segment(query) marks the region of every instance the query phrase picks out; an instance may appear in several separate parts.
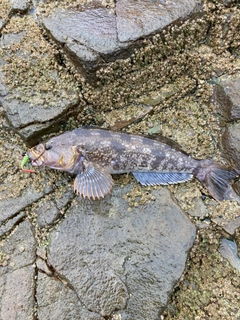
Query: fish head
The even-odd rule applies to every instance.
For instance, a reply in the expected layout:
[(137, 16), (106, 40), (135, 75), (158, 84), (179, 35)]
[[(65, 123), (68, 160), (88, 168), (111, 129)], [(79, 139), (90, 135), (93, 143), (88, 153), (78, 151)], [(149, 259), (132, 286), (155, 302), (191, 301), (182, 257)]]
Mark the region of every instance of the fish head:
[(62, 143), (57, 143), (53, 139), (45, 144), (43, 143), (39, 144), (32, 148), (28, 150), (27, 154), (31, 161), (33, 166), (46, 166), (51, 168), (65, 171), (72, 172), (78, 159), (80, 155), (76, 147), (70, 145)]

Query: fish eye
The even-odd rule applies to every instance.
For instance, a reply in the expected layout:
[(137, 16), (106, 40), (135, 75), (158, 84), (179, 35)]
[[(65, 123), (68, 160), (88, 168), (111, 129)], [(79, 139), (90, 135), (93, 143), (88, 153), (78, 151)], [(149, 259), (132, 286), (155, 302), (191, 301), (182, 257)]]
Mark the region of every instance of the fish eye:
[(50, 144), (46, 144), (45, 147), (46, 150), (50, 150), (52, 147), (52, 145)]

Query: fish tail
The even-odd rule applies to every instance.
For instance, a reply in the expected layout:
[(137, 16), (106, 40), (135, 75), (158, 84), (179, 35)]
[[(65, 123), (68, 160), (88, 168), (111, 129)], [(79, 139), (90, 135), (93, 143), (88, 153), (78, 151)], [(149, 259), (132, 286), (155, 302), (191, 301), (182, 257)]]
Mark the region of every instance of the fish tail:
[(206, 188), (215, 200), (219, 201), (226, 200), (237, 200), (240, 204), (240, 197), (236, 194), (231, 185), (231, 180), (236, 177), (240, 175), (240, 170), (229, 168), (220, 164), (216, 163), (211, 160), (204, 160), (200, 162), (200, 166), (197, 169), (194, 175)]

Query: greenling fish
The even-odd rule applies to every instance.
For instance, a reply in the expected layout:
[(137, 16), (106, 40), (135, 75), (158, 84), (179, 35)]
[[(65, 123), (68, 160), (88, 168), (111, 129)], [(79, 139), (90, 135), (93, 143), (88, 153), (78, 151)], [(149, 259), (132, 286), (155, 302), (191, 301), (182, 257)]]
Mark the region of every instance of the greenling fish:
[(129, 173), (131, 172), (138, 182), (145, 186), (174, 184), (184, 182), (194, 177), (198, 179), (207, 189), (214, 199), (220, 201), (229, 199), (232, 200), (240, 199), (231, 187), (230, 181), (240, 174), (239, 170), (227, 168), (211, 160), (196, 160), (164, 143), (147, 137), (130, 134), (113, 132), (101, 129), (93, 129), (79, 128), (74, 130), (60, 135), (51, 139), (44, 144), (42, 143), (30, 149), (27, 154), (34, 166), (46, 166), (54, 169), (63, 170), (77, 175), (74, 182), (74, 189), (76, 193), (83, 197), (97, 199), (102, 198), (111, 191), (114, 183), (111, 174)]

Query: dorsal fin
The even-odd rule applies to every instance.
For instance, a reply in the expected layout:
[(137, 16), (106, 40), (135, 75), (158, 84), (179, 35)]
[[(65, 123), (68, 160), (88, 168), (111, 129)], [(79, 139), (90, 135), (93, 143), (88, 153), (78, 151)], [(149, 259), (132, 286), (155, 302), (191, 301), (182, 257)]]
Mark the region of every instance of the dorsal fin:
[[(183, 148), (175, 141), (168, 137), (166, 137), (160, 134), (133, 134), (137, 136), (143, 137), (157, 141), (161, 143), (163, 143), (169, 146), (177, 151), (179, 151), (186, 155), (188, 155), (188, 153), (181, 149)], [(89, 125), (85, 125), (87, 126), (82, 126), (83, 129), (99, 129), (108, 131), (112, 131), (111, 130), (104, 128), (102, 128), (97, 126)], [(120, 133), (122, 132), (120, 131), (119, 131)]]
[(164, 136), (160, 134), (148, 134), (146, 135), (139, 135), (146, 138), (158, 141), (158, 142), (163, 143), (169, 146), (177, 151), (179, 151), (184, 154), (187, 155), (189, 155), (183, 150), (182, 150), (181, 146), (175, 141), (170, 138)]

